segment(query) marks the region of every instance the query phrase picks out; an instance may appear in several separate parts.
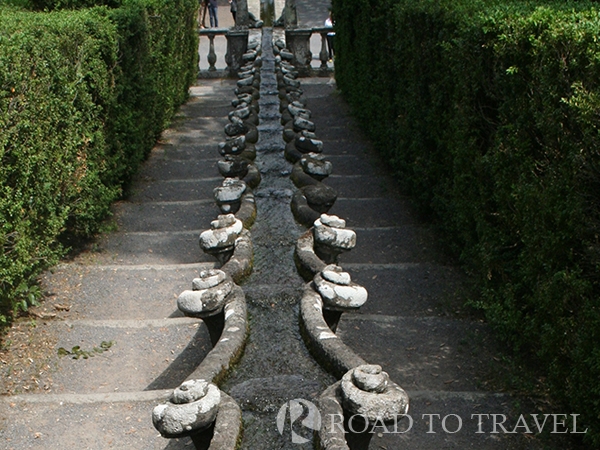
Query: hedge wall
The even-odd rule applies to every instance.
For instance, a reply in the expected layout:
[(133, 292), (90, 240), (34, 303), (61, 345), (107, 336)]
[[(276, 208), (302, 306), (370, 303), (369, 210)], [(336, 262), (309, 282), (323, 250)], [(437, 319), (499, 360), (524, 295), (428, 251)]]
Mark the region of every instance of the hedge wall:
[(590, 445), (600, 446), (600, 155), (600, 12), (593, 2), (426, 0), (333, 0), (333, 14), (336, 21), (336, 78), (340, 88), (383, 155), (390, 160), (405, 190), (412, 194), (420, 208), (438, 223), (448, 241), (477, 281), (481, 294), (476, 303), (505, 340), (523, 355), (534, 360), (548, 380), (556, 398), (583, 417), (590, 430), (585, 437)]
[(25, 309), (35, 298), (34, 277), (44, 268), (56, 262), (65, 250), (59, 241), (63, 235), (89, 236), (97, 230), (100, 222), (109, 212), (110, 203), (116, 199), (171, 117), (176, 107), (186, 99), (188, 88), (195, 78), (197, 69), (197, 38), (194, 21), (197, 4), (195, 0), (126, 0), (119, 9), (96, 8), (86, 10), (37, 13), (0, 7), (0, 321), (5, 321), (16, 307)]

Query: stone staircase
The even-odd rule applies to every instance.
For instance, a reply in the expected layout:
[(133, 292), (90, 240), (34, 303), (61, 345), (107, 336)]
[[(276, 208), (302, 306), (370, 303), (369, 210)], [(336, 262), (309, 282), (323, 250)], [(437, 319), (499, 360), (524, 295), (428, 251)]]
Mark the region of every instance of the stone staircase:
[[(43, 274), (43, 286), (48, 295), (34, 324), (20, 324), (21, 342), (40, 343), (40, 351), (28, 354), (25, 346), (8, 350), (9, 358), (1, 364), (5, 396), (0, 399), (0, 449), (175, 449), (202, 448), (190, 438), (163, 439), (152, 425), (152, 409), (188, 378), (213, 347), (204, 322), (184, 316), (176, 307), (177, 297), (202, 270), (215, 267), (214, 258), (199, 251), (198, 236), (220, 212), (213, 201), (213, 190), (222, 180), (217, 170), (218, 149), (229, 114), (236, 80), (204, 80), (191, 89), (191, 97), (139, 173), (130, 197), (114, 206), (115, 231), (104, 233), (91, 249)], [(325, 181), (339, 196), (329, 213), (344, 218), (357, 235), (357, 248), (340, 256), (339, 263), (370, 295), (360, 312), (343, 314), (336, 335), (363, 360), (380, 365), (408, 394), (413, 425), (407, 433), (381, 429), (354, 448), (387, 449), (522, 449), (542, 448), (545, 442), (526, 434), (495, 433), (489, 416), (479, 425), (476, 414), (504, 414), (511, 430), (521, 412), (511, 395), (485, 390), (488, 375), (503, 368), (495, 360), (494, 344), (485, 325), (460, 312), (464, 283), (460, 270), (437, 248), (435, 234), (417, 219), (387, 173), (385, 161), (380, 161), (360, 132), (330, 78), (305, 78), (300, 81), (327, 158), (333, 163), (333, 175)], [(310, 449), (314, 443), (292, 443), (291, 424), (281, 434), (276, 424), (281, 407), (296, 398), (314, 402), (336, 380), (310, 354), (299, 331), (299, 305), (305, 283), (294, 265), (294, 245), (306, 228), (294, 221), (289, 204), (296, 189), (289, 178), (293, 165), (285, 161), (276, 85), (272, 66), (264, 55), (256, 164), (263, 180), (254, 191), (258, 216), (251, 230), (254, 253), (254, 272), (241, 283), (248, 304), (249, 332), (243, 357), (220, 386), (242, 408), (243, 432), (240, 449)], [(263, 38), (263, 51), (268, 53), (271, 37)], [(408, 426), (406, 419), (397, 427), (404, 432)], [(294, 428), (309, 438), (311, 431)]]

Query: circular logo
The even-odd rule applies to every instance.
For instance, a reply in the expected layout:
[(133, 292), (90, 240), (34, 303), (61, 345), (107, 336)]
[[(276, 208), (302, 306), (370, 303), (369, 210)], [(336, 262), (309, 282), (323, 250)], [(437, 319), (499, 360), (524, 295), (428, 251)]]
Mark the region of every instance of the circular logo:
[(319, 430), (321, 426), (321, 418), (319, 410), (315, 404), (305, 399), (294, 399), (284, 404), (280, 409), (277, 415), (277, 427), (280, 434), (283, 435), (288, 411), (289, 409), (289, 416), (292, 440), (293, 444), (303, 444), (312, 441), (300, 435), (294, 431), (294, 425), (299, 419), (301, 426), (314, 431)]

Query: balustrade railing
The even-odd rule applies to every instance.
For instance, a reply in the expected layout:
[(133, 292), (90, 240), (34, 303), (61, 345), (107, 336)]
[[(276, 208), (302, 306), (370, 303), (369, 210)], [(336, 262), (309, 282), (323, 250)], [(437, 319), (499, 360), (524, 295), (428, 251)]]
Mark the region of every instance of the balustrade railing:
[[(321, 48), (319, 54), (319, 58), (321, 63), (320, 70), (325, 71), (333, 70), (333, 65), (333, 61), (331, 61), (332, 65), (330, 68), (329, 63), (330, 60), (329, 55), (328, 38), (328, 34), (333, 33), (333, 29), (326, 27), (322, 27), (318, 28), (312, 28), (311, 30), (314, 35), (318, 33), (321, 37)], [(333, 42), (330, 43), (332, 46)]]
[[(248, 39), (248, 30), (241, 30), (222, 28), (198, 29), (200, 39), (199, 54), (200, 59), (198, 78), (214, 78), (235, 76), (241, 64), (241, 56), (246, 51)], [(294, 64), (298, 67), (301, 76), (311, 76), (328, 75), (333, 72), (333, 62), (330, 58), (327, 40), (328, 34), (332, 32), (332, 28), (320, 27), (313, 28), (286, 30), (285, 34), (286, 43), (294, 55), (295, 59)], [(319, 64), (314, 65), (312, 49), (317, 51)], [(316, 35), (320, 35), (320, 48), (317, 39), (311, 39)]]
[[(220, 77), (229, 75), (229, 64), (226, 63), (227, 35), (230, 30), (226, 28), (210, 28), (208, 29), (199, 29), (198, 32), (200, 40), (199, 53), (202, 49), (206, 50), (206, 38), (208, 41), (208, 53), (205, 55), (199, 54), (199, 77), (206, 78)], [(218, 59), (215, 44), (215, 38), (220, 35), (221, 37), (218, 47), (219, 55), (225, 60), (226, 68), (218, 70), (216, 66)], [(208, 68), (204, 67), (203, 70), (202, 58), (204, 57), (208, 63)]]

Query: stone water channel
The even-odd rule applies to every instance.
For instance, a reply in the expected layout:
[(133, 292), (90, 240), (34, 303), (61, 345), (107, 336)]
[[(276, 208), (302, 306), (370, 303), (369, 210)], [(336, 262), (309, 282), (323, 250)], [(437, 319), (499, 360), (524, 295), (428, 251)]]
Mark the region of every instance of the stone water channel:
[(277, 430), (276, 421), (277, 412), (287, 401), (298, 398), (315, 399), (325, 387), (333, 382), (333, 378), (321, 369), (308, 352), (299, 333), (298, 310), (299, 300), (304, 283), (294, 264), (294, 247), (299, 236), (306, 230), (296, 222), (290, 209), (290, 202), (295, 188), (289, 177), (292, 166), (284, 157), (281, 119), (274, 59), (272, 48), (273, 33), (271, 29), (264, 27), (262, 39), (262, 63), (259, 107), (259, 140), (256, 146), (257, 154), (256, 162), (263, 179), (255, 191), (257, 218), (251, 230), (254, 249), (254, 269), (249, 278), (242, 284), (248, 305), (250, 331), (244, 355), (223, 388), (237, 401), (243, 410), (244, 429), (241, 449), (273, 448), (312, 448), (312, 444), (303, 446), (292, 443), (288, 429), (282, 436)]
[[(359, 416), (365, 431), (379, 420), (391, 421), (408, 412), (408, 395), (378, 365), (370, 365), (343, 343), (335, 333), (343, 311), (354, 311), (367, 301), (367, 289), (352, 281), (350, 275), (337, 265), (338, 256), (356, 246), (356, 233), (339, 217), (326, 214), (336, 201), (336, 191), (321, 182), (332, 173), (332, 164), (322, 156), (323, 142), (318, 139), (301, 87), (294, 55), (280, 33), (275, 43), (272, 28), (263, 29), (260, 46), (255, 34), (241, 58), (234, 110), (228, 114), (230, 123), (225, 126), (226, 140), (218, 145), (224, 158), (217, 163), (225, 181), (213, 191), (222, 213), (200, 237), (200, 248), (217, 258), (221, 268), (202, 271), (193, 281), (193, 290), (186, 290), (178, 297), (178, 309), (187, 316), (203, 319), (209, 332), (213, 349), (167, 400), (153, 408), (152, 421), (163, 438), (191, 437), (197, 449), (225, 450), (236, 446), (239, 428), (244, 430), (240, 448), (312, 448), (313, 431), (323, 450), (366, 449), (373, 433), (345, 433), (342, 427), (343, 417)], [(337, 382), (318, 367), (306, 347), (342, 381)], [(237, 362), (245, 345), (247, 352), (234, 370), (232, 365)], [(338, 426), (325, 422), (337, 416)], [(296, 221), (311, 229), (304, 233)], [(243, 291), (236, 283), (244, 283)]]

